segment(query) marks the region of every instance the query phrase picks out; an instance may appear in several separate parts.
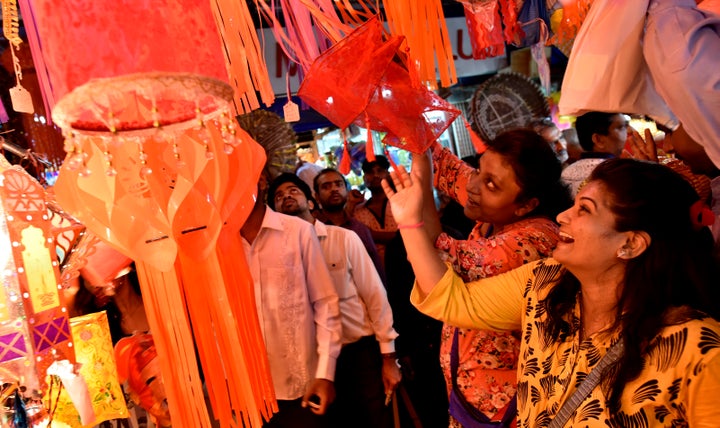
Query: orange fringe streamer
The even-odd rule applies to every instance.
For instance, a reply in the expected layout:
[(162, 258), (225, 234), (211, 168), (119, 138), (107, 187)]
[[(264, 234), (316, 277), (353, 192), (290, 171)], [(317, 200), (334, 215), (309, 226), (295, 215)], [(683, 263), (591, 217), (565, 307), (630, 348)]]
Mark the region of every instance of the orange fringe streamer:
[(213, 13), (224, 49), (226, 63), (230, 83), (234, 90), (234, 100), (236, 113), (247, 113), (260, 107), (256, 92), (260, 93), (261, 99), (266, 106), (270, 106), (274, 101), (275, 97), (264, 58), (263, 50), (259, 42), (256, 30), (246, 2), (229, 0), (219, 0), (211, 2)]
[(373, 140), (372, 131), (370, 127), (370, 121), (369, 117), (366, 112), (365, 116), (366, 122), (367, 136), (366, 147), (365, 145), (366, 153), (366, 158), (368, 162), (374, 162), (376, 159), (374, 149), (374, 144)]
[[(228, 184), (225, 190), (221, 212), (223, 224), (216, 246), (216, 255), (226, 286), (227, 300), (234, 316), (238, 335), (244, 342), (243, 349), (252, 344), (264, 344), (258, 320), (252, 277), (246, 264), (239, 231), (253, 208), (256, 186), (243, 186), (248, 177), (258, 177), (265, 162), (265, 150), (239, 127), (237, 131), (242, 142), (235, 149), (234, 165), (229, 165), (224, 173)], [(253, 401), (247, 404), (247, 408), (252, 411), (259, 410), (265, 420), (269, 420), (273, 413), (278, 411), (266, 352), (245, 352), (236, 356), (241, 366), (249, 367), (244, 373), (246, 385), (251, 386)], [(260, 426), (252, 412), (243, 412), (242, 419), (244, 426)]]
[(196, 359), (190, 324), (185, 309), (186, 305), (185, 296), (177, 291), (180, 287), (176, 270), (164, 273), (142, 262), (135, 262), (148, 321), (161, 364), (161, 371), (173, 425), (203, 427), (210, 426), (210, 420), (204, 400), (203, 390)]
[(338, 171), (345, 175), (349, 174), (351, 167), (351, 156), (349, 152), (348, 145), (345, 133), (345, 129), (341, 130), (343, 137), (343, 151), (339, 166), (338, 167)]
[(464, 116), (463, 119), (464, 125), (468, 132), (472, 143), (474, 147), (477, 154), (483, 154), (487, 149), (487, 147), (483, 141), (480, 137), (472, 128)]
[(421, 81), (430, 89), (438, 89), (436, 76), (439, 72), (441, 86), (448, 87), (458, 82), (449, 37), (444, 14), (440, 0), (418, 0), (390, 1), (383, 1), (387, 21), (391, 34), (406, 37), (410, 60), (407, 64), (415, 64)]

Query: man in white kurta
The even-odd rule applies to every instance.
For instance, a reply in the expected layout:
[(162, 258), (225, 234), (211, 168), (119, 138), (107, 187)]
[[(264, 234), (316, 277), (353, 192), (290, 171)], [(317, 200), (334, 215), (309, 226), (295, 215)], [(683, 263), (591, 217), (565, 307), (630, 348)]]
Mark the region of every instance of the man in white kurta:
[(311, 214), (313, 202), (310, 187), (294, 174), (282, 174), (269, 186), (268, 205), (280, 212), (299, 217), (313, 225), (320, 241), (325, 261), (333, 280), (340, 299), (340, 307), (343, 329), (343, 347), (338, 362), (336, 378), (337, 399), (330, 412), (333, 425), (347, 427), (392, 427), (392, 418), (384, 398), (393, 391), (400, 380), (400, 372), (396, 363), (394, 339), (398, 336), (393, 327), (392, 313), (383, 284), (359, 237), (351, 230), (325, 224), (315, 219)]
[(280, 409), (267, 426), (272, 427), (324, 427), (328, 421), (323, 416), (335, 396), (334, 384), (336, 361), (340, 353), (342, 332), (337, 293), (325, 264), (319, 242), (312, 226), (298, 218), (277, 213), (267, 208), (262, 200), (262, 195), (266, 189), (266, 182), (263, 176), (259, 184), (260, 194), (251, 214), (241, 230), (243, 246), (253, 280), (258, 315), (265, 342), (276, 395)]

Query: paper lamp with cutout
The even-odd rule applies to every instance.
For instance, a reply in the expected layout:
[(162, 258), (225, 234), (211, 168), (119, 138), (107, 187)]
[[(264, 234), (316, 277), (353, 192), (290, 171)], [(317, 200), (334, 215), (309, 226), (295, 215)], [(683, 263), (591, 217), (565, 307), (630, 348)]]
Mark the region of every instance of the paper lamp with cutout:
[(266, 159), (261, 148), (235, 121), (231, 113), (233, 92), (228, 84), (192, 73), (157, 73), (135, 74), (95, 80), (76, 88), (57, 103), (53, 116), (64, 132), (67, 156), (55, 187), (58, 203), (107, 244), (135, 261), (144, 303), (160, 365), (173, 426), (211, 427), (197, 361), (199, 357), (213, 415), (226, 427), (235, 424), (239, 414), (246, 426), (260, 426), (277, 408), (265, 351), (239, 232), (253, 205), (257, 180)]
[(27, 396), (44, 393), (47, 387), (46, 376), (48, 369), (62, 362), (72, 367), (75, 363), (75, 354), (67, 309), (62, 295), (59, 291), (60, 278), (52, 228), (45, 203), (45, 191), (38, 182), (18, 166), (11, 167), (0, 164), (0, 272), (4, 286), (0, 291), (0, 368), (5, 375), (12, 377), (2, 379), (4, 383), (19, 382), (25, 389)]

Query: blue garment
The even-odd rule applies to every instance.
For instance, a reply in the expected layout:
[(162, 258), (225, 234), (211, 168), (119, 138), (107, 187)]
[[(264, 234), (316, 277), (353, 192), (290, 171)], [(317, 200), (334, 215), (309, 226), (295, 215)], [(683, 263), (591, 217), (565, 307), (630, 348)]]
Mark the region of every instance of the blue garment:
[(643, 44), (643, 55), (646, 61), (655, 87), (657, 91), (680, 121), (690, 137), (703, 146), (706, 152), (715, 165), (720, 167), (720, 74), (717, 70), (720, 65), (720, 16), (698, 9), (694, 0), (651, 0), (647, 14)]

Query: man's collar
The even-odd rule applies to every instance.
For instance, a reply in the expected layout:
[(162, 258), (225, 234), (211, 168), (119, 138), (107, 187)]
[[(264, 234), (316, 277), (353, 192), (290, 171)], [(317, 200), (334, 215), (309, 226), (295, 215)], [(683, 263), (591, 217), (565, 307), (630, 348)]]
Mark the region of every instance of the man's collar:
[(582, 159), (599, 158), (604, 159), (608, 159), (616, 157), (613, 154), (604, 152), (594, 152), (590, 151), (592, 152), (583, 152), (580, 154), (580, 158)]
[(283, 224), (281, 219), (281, 215), (274, 211), (270, 208), (266, 206), (266, 209), (261, 228), (266, 228), (278, 230), (283, 231)]

